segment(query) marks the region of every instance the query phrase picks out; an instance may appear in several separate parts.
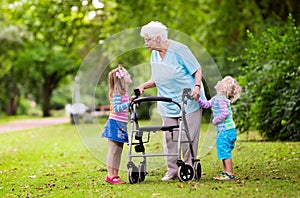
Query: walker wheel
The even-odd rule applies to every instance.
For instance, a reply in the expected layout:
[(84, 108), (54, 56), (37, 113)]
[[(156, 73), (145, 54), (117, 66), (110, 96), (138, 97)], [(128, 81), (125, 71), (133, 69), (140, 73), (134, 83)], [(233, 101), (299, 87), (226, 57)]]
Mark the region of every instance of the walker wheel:
[(201, 175), (202, 173), (200, 161), (196, 161), (194, 164), (195, 175), (195, 179), (201, 179)]
[(138, 167), (139, 177), (139, 182), (141, 182), (145, 180), (145, 177), (147, 173), (146, 172), (146, 166), (142, 163), (140, 163)]
[(192, 180), (194, 178), (195, 174), (194, 170), (192, 166), (188, 164), (184, 164), (186, 165), (179, 166), (178, 171), (178, 177), (180, 181), (185, 182), (189, 180)]
[(130, 184), (135, 184), (139, 182), (139, 174), (138, 170), (136, 166), (132, 166), (134, 167), (130, 167), (128, 170), (128, 177)]

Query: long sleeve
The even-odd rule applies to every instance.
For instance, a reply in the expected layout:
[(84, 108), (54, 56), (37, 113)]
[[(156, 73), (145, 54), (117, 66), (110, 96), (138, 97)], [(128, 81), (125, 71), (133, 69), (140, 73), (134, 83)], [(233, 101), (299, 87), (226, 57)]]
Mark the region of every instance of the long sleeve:
[(129, 102), (123, 103), (122, 104), (122, 99), (121, 95), (114, 94), (112, 99), (113, 107), (113, 111), (117, 113), (121, 112), (125, 109), (129, 107), (130, 103)]
[(218, 116), (214, 117), (214, 119), (212, 121), (213, 124), (215, 125), (219, 123), (224, 121), (229, 115), (228, 106), (228, 102), (225, 100), (219, 100), (217, 101), (220, 109), (220, 114)]
[(198, 102), (203, 108), (207, 109), (211, 107), (212, 105), (212, 99), (208, 100), (210, 101), (205, 101), (201, 99), (201, 96), (198, 101)]

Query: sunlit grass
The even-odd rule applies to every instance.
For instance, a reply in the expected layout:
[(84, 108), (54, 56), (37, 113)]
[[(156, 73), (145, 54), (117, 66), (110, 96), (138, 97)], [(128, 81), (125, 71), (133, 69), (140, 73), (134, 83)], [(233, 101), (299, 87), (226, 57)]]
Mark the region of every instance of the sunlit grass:
[[(164, 165), (158, 169), (151, 169), (144, 182), (134, 185), (129, 184), (113, 186), (105, 182), (106, 169), (105, 165), (99, 158), (105, 159), (105, 156), (94, 157), (84, 145), (74, 125), (65, 124), (54, 126), (0, 134), (0, 193), (1, 197), (298, 197), (300, 192), (299, 181), (300, 173), (299, 168), (300, 146), (299, 142), (265, 142), (260, 140), (258, 134), (249, 134), (247, 142), (246, 134), (239, 135), (233, 155), (234, 170), (238, 180), (223, 182), (215, 181), (211, 178), (222, 170), (221, 162), (216, 159), (215, 147), (201, 159), (203, 173), (201, 181), (191, 181), (183, 183), (176, 180), (165, 182), (160, 180), (166, 170)], [(149, 151), (161, 145), (161, 138), (153, 138), (147, 147)], [(213, 133), (214, 131), (207, 131), (208, 125), (202, 124), (202, 137), (206, 133)], [(127, 170), (121, 170), (120, 176), (128, 182), (127, 175)], [(123, 158), (122, 163), (126, 165), (127, 159)], [(124, 153), (128, 153), (125, 147)], [(102, 125), (104, 120), (100, 120)], [(103, 146), (99, 144), (99, 149)]]
[[(32, 119), (39, 119), (43, 118), (42, 116), (38, 115), (13, 115), (9, 116), (5, 115), (0, 115), (0, 124), (3, 124), (16, 121)], [(51, 111), (51, 117), (62, 117), (66, 116), (65, 111), (63, 110), (55, 110)]]
[(12, 116), (8, 116), (4, 115), (6, 116), (0, 116), (0, 124), (2, 124), (15, 121), (21, 120), (25, 120), (39, 118), (43, 118), (39, 116), (34, 116), (20, 115)]

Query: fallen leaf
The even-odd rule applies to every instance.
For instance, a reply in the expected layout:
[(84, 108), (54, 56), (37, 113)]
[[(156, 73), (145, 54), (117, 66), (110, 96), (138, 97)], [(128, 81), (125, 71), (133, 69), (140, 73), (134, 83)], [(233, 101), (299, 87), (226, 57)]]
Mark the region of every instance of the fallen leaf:
[(26, 189), (30, 186), (26, 185), (20, 188)]
[(152, 197), (155, 197), (160, 196), (160, 193), (154, 193), (153, 192)]
[(178, 184), (177, 187), (182, 188), (184, 188), (184, 185), (182, 184)]
[(279, 170), (273, 170), (270, 172), (275, 172), (273, 173), (278, 172), (279, 172)]
[(54, 176), (54, 174), (50, 173), (46, 173), (45, 176)]
[(197, 184), (193, 184), (192, 187), (192, 188), (197, 189), (198, 188)]
[(274, 179), (281, 179), (281, 177), (276, 176), (278, 177), (275, 176), (271, 178)]

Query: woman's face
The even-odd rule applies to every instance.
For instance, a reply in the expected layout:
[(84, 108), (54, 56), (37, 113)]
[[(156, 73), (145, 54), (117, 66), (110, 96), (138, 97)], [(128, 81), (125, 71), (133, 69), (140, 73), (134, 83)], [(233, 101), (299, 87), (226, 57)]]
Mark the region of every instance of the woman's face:
[(151, 38), (146, 35), (144, 38), (145, 44), (146, 47), (151, 50), (156, 50), (160, 49), (160, 42), (158, 42), (158, 39), (152, 38)]

